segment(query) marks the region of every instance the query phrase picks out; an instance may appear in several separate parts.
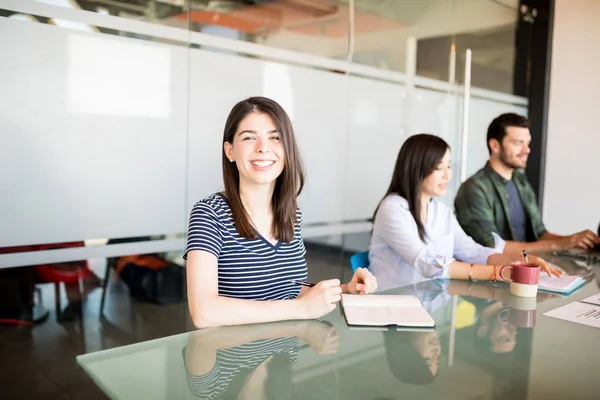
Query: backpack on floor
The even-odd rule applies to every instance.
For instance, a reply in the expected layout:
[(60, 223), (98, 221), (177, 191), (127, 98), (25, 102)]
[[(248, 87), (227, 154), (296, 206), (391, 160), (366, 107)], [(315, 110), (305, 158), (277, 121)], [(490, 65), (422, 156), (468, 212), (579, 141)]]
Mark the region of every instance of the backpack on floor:
[(186, 284), (185, 269), (177, 265), (171, 263), (156, 255), (150, 254), (145, 255), (135, 255), (119, 257), (116, 261), (115, 268), (118, 275), (128, 287), (131, 295), (138, 300), (149, 301), (158, 304), (169, 304), (182, 301), (186, 296), (185, 292)]

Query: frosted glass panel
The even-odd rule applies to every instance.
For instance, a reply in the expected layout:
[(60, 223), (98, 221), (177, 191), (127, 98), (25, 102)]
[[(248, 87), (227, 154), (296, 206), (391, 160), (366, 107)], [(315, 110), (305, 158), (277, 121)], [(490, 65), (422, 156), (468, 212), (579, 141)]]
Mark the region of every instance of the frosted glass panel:
[[(6, 246), (99, 238), (178, 233), (185, 231), (190, 208), (197, 200), (223, 189), (221, 171), (222, 136), (225, 120), (232, 106), (245, 97), (260, 95), (270, 97), (281, 103), (291, 117), (307, 171), (307, 184), (300, 200), (306, 223), (316, 225), (324, 236), (341, 233), (340, 222), (368, 220), (388, 186), (399, 149), (408, 135), (425, 132), (442, 136), (452, 147), (455, 175), (445, 200), (450, 205), (459, 183), (461, 98), (455, 91), (442, 91), (452, 85), (431, 81), (418, 88), (405, 85), (402, 75), (378, 74), (376, 70), (364, 70), (369, 77), (341, 73), (325, 66), (293, 66), (280, 61), (277, 49), (265, 60), (260, 49), (249, 46), (244, 52), (260, 51), (254, 57), (122, 37), (4, 18), (0, 27), (0, 44), (4, 50), (0, 63), (0, 181), (1, 243)], [(468, 174), (475, 172), (487, 159), (485, 132), (490, 121), (500, 113), (510, 111), (526, 113), (525, 107), (479, 98), (472, 98), (468, 154)]]
[[(170, 86), (170, 69), (171, 61), (169, 48), (141, 42), (107, 40), (103, 38), (72, 34), (68, 38), (68, 111), (73, 114), (90, 114), (132, 116), (150, 118), (168, 119), (171, 113)], [(114, 61), (128, 59), (125, 63)]]
[(403, 125), (406, 89), (403, 85), (357, 77), (352, 77), (350, 87), (350, 103), (347, 117), (349, 124), (347, 136), (345, 198), (345, 220), (363, 220), (371, 218), (376, 207), (388, 187), (400, 147), (405, 138), (405, 129)]
[(467, 171), (467, 177), (472, 175), (485, 165), (489, 157), (489, 153), (486, 140), (488, 127), (492, 120), (501, 114), (511, 112), (527, 116), (527, 107), (498, 102), (490, 100), (471, 97), (470, 110), (468, 142)]
[(460, 163), (460, 113), (462, 109), (462, 102), (461, 97), (454, 92), (441, 92), (424, 89), (414, 89), (407, 98), (406, 113), (407, 117), (406, 122), (407, 129), (410, 134), (423, 133), (429, 133), (437, 135), (441, 137), (449, 144), (452, 154), (453, 177), (448, 186), (448, 190), (443, 200), (447, 204), (452, 204), (454, 198), (460, 182), (458, 174)]
[[(2, 189), (0, 239), (3, 246), (23, 244), (48, 243), (99, 237), (118, 237), (181, 232), (185, 230), (185, 170), (187, 75), (188, 49), (105, 35), (76, 32), (52, 26), (3, 18), (0, 27), (0, 48), (4, 49), (0, 62), (0, 76), (2, 91), (0, 98), (0, 180)], [(104, 66), (100, 71), (84, 59), (90, 57)]]

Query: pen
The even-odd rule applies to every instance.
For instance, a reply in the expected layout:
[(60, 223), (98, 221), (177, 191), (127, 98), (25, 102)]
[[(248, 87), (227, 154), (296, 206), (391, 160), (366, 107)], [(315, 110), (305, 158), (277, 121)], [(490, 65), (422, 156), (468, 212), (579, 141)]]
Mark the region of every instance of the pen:
[(526, 263), (529, 263), (528, 259), (527, 252), (526, 250), (523, 250), (523, 255)]
[(313, 287), (316, 285), (313, 283), (308, 282), (301, 280), (291, 280), (291, 282), (297, 284), (308, 287)]

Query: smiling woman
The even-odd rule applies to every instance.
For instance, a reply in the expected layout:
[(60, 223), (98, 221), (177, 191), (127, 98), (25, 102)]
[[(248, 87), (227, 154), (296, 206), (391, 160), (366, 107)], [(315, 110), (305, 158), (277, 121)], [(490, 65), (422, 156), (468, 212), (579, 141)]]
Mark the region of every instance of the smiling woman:
[(303, 218), (297, 204), (297, 198), (304, 184), (304, 170), (289, 117), (279, 103), (264, 97), (252, 97), (235, 104), (224, 126), (222, 165), (225, 190), (198, 202), (191, 212), (186, 250), (188, 297), (190, 313), (196, 327), (268, 322), (282, 320), (316, 318), (333, 310), (340, 299), (340, 293), (369, 293), (376, 289), (375, 279), (367, 270), (359, 269), (348, 284), (341, 285), (338, 279), (323, 280), (312, 287), (301, 286), (293, 281), (303, 281), (307, 278), (306, 253), (301, 232)]

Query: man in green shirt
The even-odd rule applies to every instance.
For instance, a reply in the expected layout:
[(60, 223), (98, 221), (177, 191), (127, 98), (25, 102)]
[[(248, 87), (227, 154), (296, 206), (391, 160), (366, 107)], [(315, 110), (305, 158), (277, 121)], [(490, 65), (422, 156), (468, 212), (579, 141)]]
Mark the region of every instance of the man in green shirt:
[(529, 121), (524, 117), (511, 113), (501, 115), (492, 121), (487, 131), (487, 140), (490, 158), (485, 166), (461, 185), (455, 200), (455, 207), (458, 221), (468, 235), (483, 246), (494, 247), (495, 241), (493, 232), (506, 241), (505, 251), (519, 252), (525, 250), (532, 252), (578, 248), (588, 249), (600, 244), (600, 240), (596, 234), (587, 230), (568, 236), (563, 236), (548, 232), (543, 223), (535, 194), (522, 169), (526, 168), (530, 147), (531, 137), (529, 129)]

